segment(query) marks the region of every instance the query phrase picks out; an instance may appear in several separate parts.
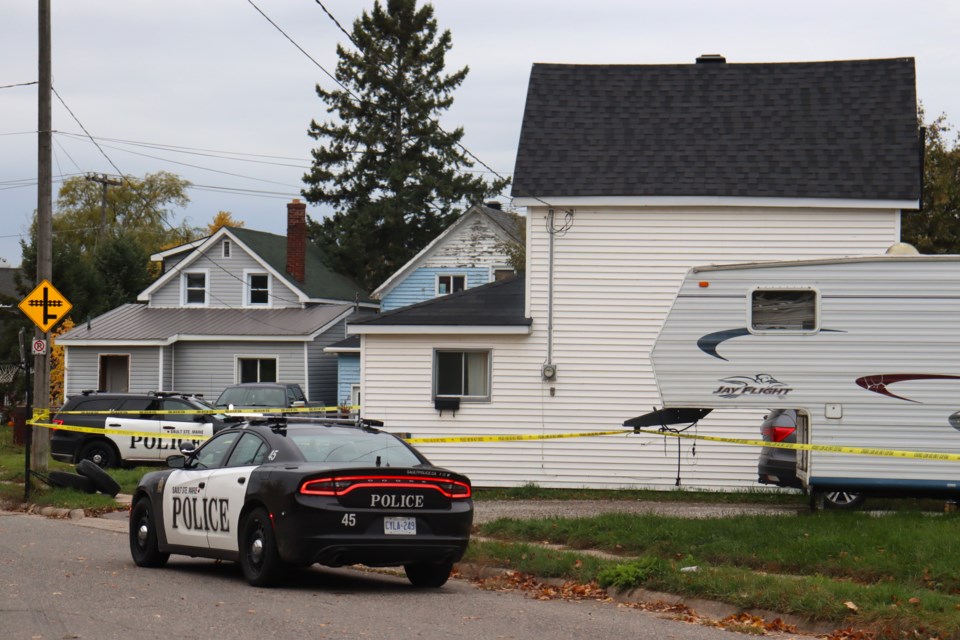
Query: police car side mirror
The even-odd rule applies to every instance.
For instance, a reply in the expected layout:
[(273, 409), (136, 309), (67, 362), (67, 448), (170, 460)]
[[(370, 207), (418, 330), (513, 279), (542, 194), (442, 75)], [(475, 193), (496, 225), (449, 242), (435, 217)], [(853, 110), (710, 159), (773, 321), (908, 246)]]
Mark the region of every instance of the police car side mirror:
[(180, 455), (171, 455), (166, 458), (166, 463), (168, 467), (173, 468), (184, 468), (186, 463), (186, 458)]

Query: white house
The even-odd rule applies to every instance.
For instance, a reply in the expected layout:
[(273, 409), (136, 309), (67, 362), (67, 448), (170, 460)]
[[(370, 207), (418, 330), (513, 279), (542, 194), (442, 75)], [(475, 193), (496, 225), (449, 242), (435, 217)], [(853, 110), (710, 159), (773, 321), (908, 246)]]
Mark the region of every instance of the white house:
[[(348, 332), (360, 335), (365, 415), (416, 437), (540, 434), (550, 436), (619, 428), (624, 421), (660, 405), (649, 357), (652, 345), (688, 268), (701, 264), (879, 254), (899, 240), (901, 212), (919, 207), (923, 145), (917, 128), (914, 60), (908, 59), (794, 63), (729, 64), (718, 56), (705, 56), (688, 65), (533, 65), (514, 176), (514, 204), (527, 208), (526, 269), (522, 294), (524, 324), (502, 309), (490, 308), (487, 315), (468, 303), (472, 296), (487, 295), (497, 283), (348, 325)], [(611, 435), (529, 441), (421, 444), (421, 448), (434, 461), (466, 473), (480, 486), (511, 486), (530, 482), (553, 487), (673, 487), (678, 483), (687, 487), (740, 488), (755, 487), (757, 449), (732, 445), (685, 442), (679, 445), (646, 435)], [(699, 433), (757, 438), (763, 413), (715, 412), (698, 426)], [(468, 310), (459, 314), (446, 307), (460, 299)], [(459, 400), (455, 414), (436, 398)]]

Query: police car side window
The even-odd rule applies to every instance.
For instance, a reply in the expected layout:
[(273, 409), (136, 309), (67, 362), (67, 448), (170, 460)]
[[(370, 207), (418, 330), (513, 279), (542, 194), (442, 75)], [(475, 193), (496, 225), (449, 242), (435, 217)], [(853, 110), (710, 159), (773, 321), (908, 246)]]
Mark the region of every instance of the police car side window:
[(147, 410), (155, 410), (157, 406), (154, 400), (147, 398), (128, 398), (121, 401), (114, 410), (120, 412), (126, 412), (121, 415), (130, 418), (150, 418), (152, 414), (138, 415), (136, 412)]
[(247, 466), (262, 464), (267, 452), (267, 448), (264, 442), (258, 437), (250, 433), (244, 433), (230, 457), (226, 467)]
[[(184, 402), (176, 399), (164, 399), (162, 403), (162, 410), (187, 411), (194, 408)], [(161, 419), (170, 422), (194, 422), (194, 414), (188, 414), (180, 413), (178, 414), (161, 414)]]
[(194, 460), (196, 464), (194, 466), (202, 468), (218, 468), (223, 466), (227, 455), (240, 433), (232, 432), (213, 437), (202, 447), (198, 450)]

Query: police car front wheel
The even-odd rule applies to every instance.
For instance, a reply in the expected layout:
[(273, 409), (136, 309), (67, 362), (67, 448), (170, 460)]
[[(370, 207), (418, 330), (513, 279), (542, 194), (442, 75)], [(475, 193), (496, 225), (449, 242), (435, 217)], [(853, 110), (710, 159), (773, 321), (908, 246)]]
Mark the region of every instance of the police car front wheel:
[(159, 551), (155, 519), (152, 504), (148, 498), (141, 498), (132, 507), (129, 524), (129, 542), (132, 557), (136, 565), (143, 567), (163, 567), (169, 558), (170, 553), (163, 553)]

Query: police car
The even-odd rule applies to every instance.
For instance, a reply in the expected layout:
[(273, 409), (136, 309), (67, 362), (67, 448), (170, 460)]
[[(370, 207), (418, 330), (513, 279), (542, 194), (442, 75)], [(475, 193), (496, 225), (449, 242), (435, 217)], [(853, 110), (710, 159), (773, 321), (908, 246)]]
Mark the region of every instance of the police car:
[(167, 458), (169, 469), (148, 473), (142, 478), (133, 497), (129, 522), (129, 545), (134, 562), (141, 567), (163, 567), (172, 553), (237, 561), (251, 586), (272, 586), (281, 580), (287, 568), (317, 564), (335, 567), (354, 564), (373, 566), (403, 566), (410, 583), (421, 588), (442, 586), (467, 547), (473, 518), (472, 485), (467, 477), (435, 466), (400, 438), (376, 428), (372, 421), (343, 422), (279, 417), (246, 422), (223, 429), (195, 451), (189, 441), (180, 446), (184, 455)]

